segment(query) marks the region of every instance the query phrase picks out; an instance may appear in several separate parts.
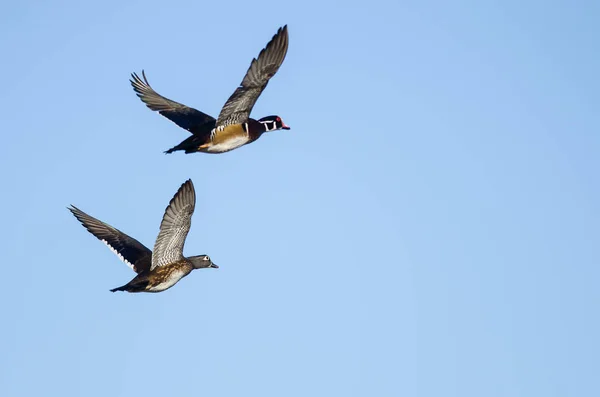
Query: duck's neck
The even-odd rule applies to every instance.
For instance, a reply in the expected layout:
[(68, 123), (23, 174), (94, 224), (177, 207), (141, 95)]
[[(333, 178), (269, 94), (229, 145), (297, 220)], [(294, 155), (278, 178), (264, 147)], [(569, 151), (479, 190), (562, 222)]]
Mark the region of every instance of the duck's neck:
[(245, 127), (249, 135), (252, 140), (258, 139), (262, 134), (269, 131), (267, 124), (259, 122), (259, 121), (253, 119), (249, 119), (248, 122)]

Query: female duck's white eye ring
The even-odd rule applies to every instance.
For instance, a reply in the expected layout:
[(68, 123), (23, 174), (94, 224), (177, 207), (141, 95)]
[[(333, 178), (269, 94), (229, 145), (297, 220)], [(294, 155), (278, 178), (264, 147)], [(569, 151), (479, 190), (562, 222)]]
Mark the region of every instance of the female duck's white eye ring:
[(209, 256), (205, 256), (203, 260), (208, 261), (210, 260)]

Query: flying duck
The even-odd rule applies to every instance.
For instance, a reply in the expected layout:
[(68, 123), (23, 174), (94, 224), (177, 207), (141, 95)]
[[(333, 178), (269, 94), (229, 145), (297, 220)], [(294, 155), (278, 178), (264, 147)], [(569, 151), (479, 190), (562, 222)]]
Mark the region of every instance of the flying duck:
[(265, 132), (283, 129), (290, 129), (279, 116), (269, 116), (256, 120), (249, 117), (252, 109), (259, 96), (280, 67), (286, 55), (288, 47), (288, 33), (287, 25), (280, 28), (268, 44), (251, 63), (240, 85), (228, 99), (216, 120), (212, 117), (200, 111), (169, 99), (158, 94), (150, 85), (143, 70), (141, 79), (135, 72), (131, 76), (131, 83), (136, 94), (151, 110), (156, 111), (176, 124), (193, 134), (189, 137), (164, 153), (171, 153), (175, 151), (184, 150), (186, 154), (197, 152), (212, 153), (223, 153), (233, 150), (256, 140)]
[(207, 268), (219, 268), (211, 260), (208, 255), (200, 255), (189, 257), (183, 257), (183, 249), (186, 237), (190, 229), (192, 216), (195, 205), (195, 190), (191, 180), (187, 180), (179, 189), (166, 208), (160, 227), (160, 231), (156, 240), (153, 252), (135, 239), (113, 227), (85, 213), (74, 206), (68, 208), (87, 230), (101, 241), (138, 275), (125, 285), (109, 290), (113, 292), (119, 291), (136, 292), (160, 292), (170, 288), (194, 269)]

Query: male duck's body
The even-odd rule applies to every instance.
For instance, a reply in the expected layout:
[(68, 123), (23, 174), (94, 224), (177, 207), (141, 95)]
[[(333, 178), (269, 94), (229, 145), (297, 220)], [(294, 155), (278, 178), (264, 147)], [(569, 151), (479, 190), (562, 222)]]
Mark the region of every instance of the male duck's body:
[(195, 203), (195, 191), (192, 183), (189, 179), (182, 185), (169, 204), (165, 211), (153, 252), (136, 240), (115, 228), (90, 216), (73, 206), (69, 209), (88, 231), (104, 243), (124, 262), (136, 272), (137, 276), (125, 285), (110, 290), (112, 291), (143, 292), (160, 292), (170, 288), (194, 269), (205, 268), (218, 268), (207, 255), (188, 257), (183, 257), (183, 246), (191, 225), (191, 217), (194, 211)]
[(288, 37), (287, 26), (283, 26), (276, 34), (268, 44), (252, 62), (241, 84), (230, 97), (223, 107), (217, 119), (197, 110), (166, 98), (157, 93), (150, 85), (143, 70), (141, 79), (137, 74), (133, 73), (131, 83), (136, 94), (151, 110), (157, 112), (193, 134), (176, 146), (166, 151), (166, 153), (182, 150), (186, 153), (202, 152), (207, 153), (223, 153), (240, 147), (256, 140), (265, 132), (290, 128), (277, 116), (269, 116), (256, 120), (249, 117), (254, 104), (267, 85), (271, 77), (277, 72), (285, 57), (288, 46)]

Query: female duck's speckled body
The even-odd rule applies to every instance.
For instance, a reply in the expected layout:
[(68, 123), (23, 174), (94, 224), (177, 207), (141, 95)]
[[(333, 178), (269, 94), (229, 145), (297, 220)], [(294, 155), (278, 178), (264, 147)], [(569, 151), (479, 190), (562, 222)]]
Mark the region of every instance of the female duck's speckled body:
[(195, 191), (192, 183), (189, 179), (182, 185), (169, 204), (165, 211), (153, 252), (138, 241), (109, 225), (94, 218), (73, 206), (69, 209), (87, 230), (103, 242), (124, 262), (136, 272), (137, 276), (125, 285), (110, 290), (112, 291), (143, 292), (160, 292), (170, 288), (194, 269), (205, 268), (218, 268), (207, 255), (201, 255), (190, 257), (183, 257), (183, 246), (191, 225), (191, 219), (195, 206)]

